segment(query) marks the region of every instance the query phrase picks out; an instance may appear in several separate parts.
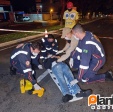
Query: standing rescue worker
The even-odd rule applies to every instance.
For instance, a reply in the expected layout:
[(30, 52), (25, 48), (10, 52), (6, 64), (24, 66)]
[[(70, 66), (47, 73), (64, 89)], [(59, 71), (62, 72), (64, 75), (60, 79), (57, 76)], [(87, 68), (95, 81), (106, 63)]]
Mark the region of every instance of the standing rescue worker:
[(35, 71), (33, 69), (33, 65), (37, 66), (40, 69), (42, 69), (42, 65), (40, 65), (38, 60), (40, 56), (39, 55), (41, 48), (40, 44), (37, 42), (33, 43), (31, 43), (21, 44), (16, 47), (13, 51), (10, 58), (10, 65), (11, 65), (10, 69), (10, 73), (13, 75), (17, 73), (22, 75), (23, 77), (31, 82), (34, 88), (34, 90), (40, 92), (38, 91), (43, 91), (43, 88), (40, 87), (37, 83), (37, 82), (35, 78)]
[(78, 19), (78, 12), (74, 9), (73, 8), (73, 3), (72, 2), (68, 2), (67, 5), (67, 9), (64, 13), (63, 18), (65, 21), (65, 27), (73, 28), (73, 26), (77, 23)]
[(90, 32), (89, 31), (85, 31), (80, 24), (78, 24), (74, 26), (72, 30), (74, 37), (75, 35), (78, 39), (79, 37), (79, 42), (77, 48), (76, 46), (76, 50), (72, 53), (72, 58), (70, 60), (70, 67), (73, 67), (73, 60), (76, 59), (80, 60), (79, 70), (77, 80), (74, 81), (76, 82), (80, 81), (84, 82), (88, 82), (89, 83), (94, 81), (98, 81), (100, 82), (105, 81), (106, 78), (108, 78), (112, 80), (113, 80), (113, 76), (112, 71), (108, 71), (104, 74), (99, 74), (97, 75), (98, 70), (105, 64), (105, 53), (102, 45), (99, 39), (94, 35)]
[(42, 47), (40, 59), (45, 60), (43, 59), (48, 59), (46, 58), (53, 56), (51, 55), (56, 55), (56, 54), (58, 50), (58, 45), (57, 41), (52, 34), (48, 34), (48, 37), (46, 38), (47, 37), (43, 38), (42, 38), (41, 42), (42, 40)]

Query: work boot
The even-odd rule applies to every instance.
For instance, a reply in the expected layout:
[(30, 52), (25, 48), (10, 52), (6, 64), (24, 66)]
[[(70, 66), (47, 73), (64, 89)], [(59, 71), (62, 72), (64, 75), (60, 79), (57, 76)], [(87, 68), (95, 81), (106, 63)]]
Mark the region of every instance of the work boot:
[(107, 79), (113, 81), (113, 72), (110, 70), (106, 72), (105, 75), (106, 81)]
[(73, 96), (68, 94), (66, 94), (66, 95), (62, 97), (62, 101), (65, 103), (68, 102), (68, 101), (73, 99)]
[(77, 97), (87, 97), (92, 94), (92, 90), (88, 89), (90, 90), (83, 90), (79, 92), (81, 93), (77, 93), (76, 96)]
[(78, 97), (74, 96), (71, 100), (68, 101), (71, 102), (77, 101), (83, 99), (83, 97)]

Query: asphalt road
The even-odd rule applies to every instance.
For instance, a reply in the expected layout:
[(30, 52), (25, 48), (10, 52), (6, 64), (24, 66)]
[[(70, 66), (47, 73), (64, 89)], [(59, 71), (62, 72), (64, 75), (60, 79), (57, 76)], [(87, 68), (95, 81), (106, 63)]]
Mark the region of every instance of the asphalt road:
[[(0, 112), (94, 112), (94, 110), (91, 110), (91, 107), (88, 107), (88, 99), (86, 98), (82, 99), (82, 100), (71, 103), (65, 103), (65, 104), (61, 102), (62, 95), (61, 93), (50, 77), (49, 75), (39, 84), (47, 90), (42, 98), (38, 98), (36, 95), (20, 94), (19, 84), (20, 76), (15, 76), (11, 77), (9, 74), (9, 62), (10, 54), (12, 50), (14, 48), (13, 46), (10, 48), (8, 48), (5, 50), (0, 51), (0, 97)], [(112, 32), (113, 26), (113, 19), (111, 16), (110, 18), (106, 18), (84, 25), (84, 28), (87, 30), (91, 31), (101, 37), (113, 37), (113, 30)], [(85, 84), (79, 84), (82, 89), (87, 89), (91, 88), (92, 89), (94, 94), (100, 94), (101, 96), (110, 97), (113, 92), (113, 82), (109, 81), (110, 82), (96, 83), (97, 82), (94, 83), (89, 85)], [(112, 46), (113, 40), (108, 38), (102, 38), (101, 41), (104, 47), (106, 54), (106, 63), (103, 68), (99, 72), (103, 73), (104, 72), (110, 69), (112, 69), (113, 71), (113, 57), (112, 59), (113, 53), (113, 49), (112, 51), (113, 45)], [(63, 39), (62, 41), (58, 35), (55, 35), (55, 36), (58, 40), (59, 46), (60, 44), (60, 49), (64, 46), (65, 42)], [(102, 110), (95, 110), (95, 112), (113, 112), (113, 110), (104, 110), (100, 109)], [(45, 70), (39, 70), (41, 71), (37, 71), (37, 75), (39, 75)]]

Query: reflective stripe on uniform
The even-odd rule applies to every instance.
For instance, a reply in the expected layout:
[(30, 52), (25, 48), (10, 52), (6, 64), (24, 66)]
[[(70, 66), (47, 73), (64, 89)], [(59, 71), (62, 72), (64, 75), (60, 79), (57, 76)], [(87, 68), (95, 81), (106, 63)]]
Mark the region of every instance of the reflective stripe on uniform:
[(45, 57), (41, 56), (40, 55), (40, 59), (43, 59)]
[(78, 54), (77, 59), (80, 60), (80, 56)]
[(35, 73), (33, 69), (32, 71), (32, 75)]
[(104, 54), (103, 54), (101, 49), (98, 44), (92, 41), (86, 41), (86, 44), (96, 45), (95, 46), (98, 50), (100, 53), (103, 58), (104, 56)]
[(76, 47), (76, 51), (80, 52), (81, 53), (82, 53), (82, 49), (81, 49), (78, 47)]
[(82, 82), (87, 82), (87, 80), (82, 79)]
[(57, 42), (56, 38), (55, 41), (56, 42)]
[(52, 48), (51, 47), (49, 48), (46, 47), (47, 50), (51, 50)]
[(22, 54), (28, 55), (27, 54), (29, 53), (25, 51), (19, 51), (17, 52), (11, 56), (11, 59), (14, 59), (17, 55)]
[(45, 42), (45, 40), (46, 39), (42, 38), (42, 42)]
[(34, 59), (38, 56), (31, 56), (32, 59)]
[(26, 73), (33, 70), (30, 68), (23, 70), (24, 73)]
[(58, 52), (58, 50), (55, 50), (53, 49), (54, 52)]
[(79, 65), (81, 66), (78, 66), (82, 69), (88, 69), (90, 67), (88, 66)]
[(41, 52), (46, 52), (46, 50), (41, 50)]

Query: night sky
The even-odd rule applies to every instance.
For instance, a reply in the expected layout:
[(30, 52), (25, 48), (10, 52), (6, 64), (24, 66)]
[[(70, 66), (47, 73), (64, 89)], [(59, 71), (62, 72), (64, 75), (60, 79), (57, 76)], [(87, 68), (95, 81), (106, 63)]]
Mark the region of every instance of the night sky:
[(31, 12), (35, 12), (36, 10), (35, 0), (10, 0), (13, 7), (13, 10), (16, 11), (20, 11)]
[[(98, 11), (98, 12), (100, 11), (104, 13), (113, 13), (113, 0), (70, 0), (71, 1), (75, 4), (73, 5), (76, 6), (79, 12), (80, 11), (85, 11), (83, 10), (88, 11)], [(36, 7), (35, 0), (10, 0), (13, 7), (14, 11), (24, 11), (29, 13), (29, 12), (33, 13), (31, 12), (36, 12)], [(43, 6), (45, 2), (45, 6), (47, 7), (47, 3), (46, 5), (47, 1), (49, 3), (48, 1), (51, 1), (49, 0), (42, 0)], [(69, 1), (69, 0), (65, 0), (66, 2)], [(61, 1), (59, 0), (54, 0), (57, 1)]]

